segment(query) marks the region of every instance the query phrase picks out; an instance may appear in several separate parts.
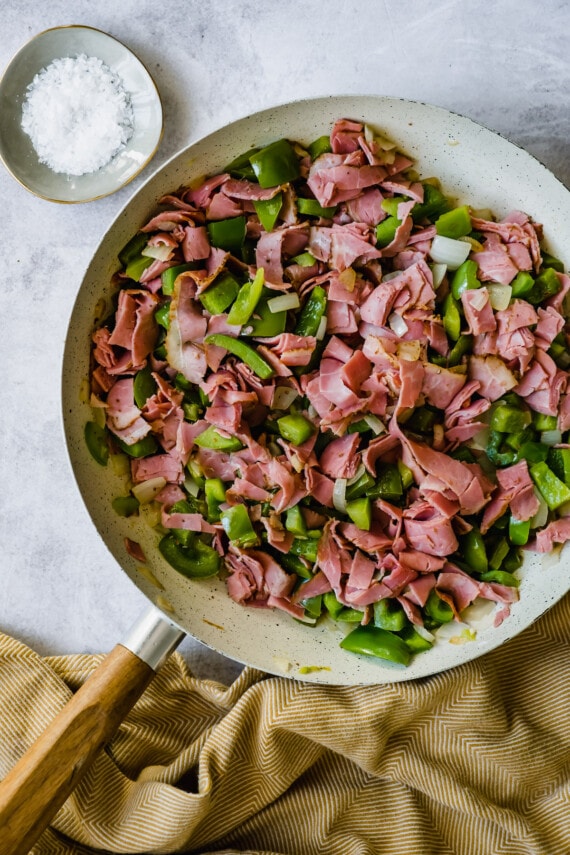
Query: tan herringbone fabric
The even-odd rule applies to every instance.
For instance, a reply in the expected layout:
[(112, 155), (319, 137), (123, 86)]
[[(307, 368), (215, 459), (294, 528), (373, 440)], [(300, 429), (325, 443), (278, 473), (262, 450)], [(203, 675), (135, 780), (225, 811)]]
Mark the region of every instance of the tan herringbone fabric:
[[(33, 850), (33, 855), (86, 855), (93, 851), (117, 853), (255, 853), (287, 855), (534, 855), (570, 855), (570, 600), (569, 596), (531, 628), (499, 650), (461, 668), (413, 683), (374, 687), (317, 687), (245, 670), (230, 688), (193, 678), (180, 656), (174, 656), (136, 707), (107, 751), (101, 753), (92, 771)], [(11, 638), (0, 635), (0, 775), (5, 771), (97, 664), (99, 657), (77, 656), (43, 659)]]

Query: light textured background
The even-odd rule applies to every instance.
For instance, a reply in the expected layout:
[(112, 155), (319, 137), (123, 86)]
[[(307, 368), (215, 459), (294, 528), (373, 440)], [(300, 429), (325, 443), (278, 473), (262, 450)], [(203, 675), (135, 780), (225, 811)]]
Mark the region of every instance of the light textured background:
[[(60, 364), (68, 317), (84, 271), (106, 227), (144, 179), (182, 146), (234, 119), (276, 103), (323, 94), (382, 94), (432, 103), (469, 116), (530, 151), (570, 187), (570, 65), (568, 61), (569, 2), (501, 0), (489, 5), (473, 0), (411, 0), (325, 0), (309, 3), (304, 0), (232, 0), (159, 3), (154, 0), (113, 0), (36, 3), (29, 0), (0, 0), (0, 71), (27, 40), (45, 28), (72, 23), (98, 27), (124, 42), (146, 64), (160, 89), (165, 115), (165, 137), (153, 162), (136, 181), (114, 196), (81, 206), (59, 206), (34, 198), (0, 168), (0, 196), (2, 216), (0, 299), (1, 438), (0, 543), (0, 628), (47, 654), (106, 651), (122, 638), (147, 602), (106, 552), (84, 509), (68, 466), (60, 422)], [(229, 680), (240, 668), (189, 639), (181, 648), (197, 675)]]

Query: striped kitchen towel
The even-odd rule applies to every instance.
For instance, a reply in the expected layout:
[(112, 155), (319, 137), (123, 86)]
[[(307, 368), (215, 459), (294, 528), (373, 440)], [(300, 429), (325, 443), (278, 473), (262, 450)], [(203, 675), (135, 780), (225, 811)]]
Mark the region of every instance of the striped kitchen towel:
[[(253, 853), (271, 855), (570, 855), (570, 599), (569, 595), (529, 629), (499, 649), (454, 670), (413, 682), (361, 687), (316, 686), (245, 669), (231, 686), (194, 678), (180, 655), (173, 656), (125, 721), (116, 736), (33, 849), (33, 855), (90, 855), (94, 853)], [(83, 655), (43, 658), (9, 636), (0, 636), (0, 775), (4, 774), (71, 694), (89, 675), (102, 657)]]

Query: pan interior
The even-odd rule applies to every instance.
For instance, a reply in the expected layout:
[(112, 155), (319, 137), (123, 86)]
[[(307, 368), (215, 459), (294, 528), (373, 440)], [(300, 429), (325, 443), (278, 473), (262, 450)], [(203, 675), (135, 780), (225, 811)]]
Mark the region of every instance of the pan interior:
[[(244, 608), (231, 601), (221, 580), (189, 580), (176, 573), (158, 554), (156, 532), (138, 518), (119, 518), (111, 508), (111, 500), (124, 492), (124, 480), (109, 467), (101, 467), (88, 455), (83, 438), (84, 425), (92, 416), (86, 392), (91, 334), (96, 316), (110, 306), (111, 276), (118, 266), (117, 254), (127, 241), (154, 213), (161, 195), (218, 171), (242, 151), (286, 137), (308, 143), (327, 132), (336, 118), (347, 117), (374, 125), (414, 159), (421, 177), (438, 176), (445, 193), (476, 208), (490, 208), (499, 218), (518, 208), (543, 224), (548, 249), (570, 267), (570, 248), (565, 241), (570, 214), (570, 192), (528, 153), (468, 119), (433, 106), (386, 97), (348, 96), (306, 100), (272, 108), (232, 123), (184, 149), (165, 164), (131, 198), (101, 240), (80, 287), (70, 321), (63, 359), (62, 382), (63, 422), (71, 462), (79, 490), (96, 527), (117, 563), (154, 604), (195, 638), (232, 659), (272, 673), (315, 682), (337, 684), (385, 683), (419, 678), (453, 667), (491, 650), (529, 625), (568, 591), (570, 579), (562, 556), (545, 558), (530, 554), (524, 562), (520, 601), (513, 606), (510, 617), (499, 626), (479, 629), (476, 640), (461, 644), (442, 639), (429, 651), (416, 657), (407, 669), (348, 653), (339, 648), (340, 635), (330, 624), (311, 628), (275, 611)], [(140, 543), (148, 560), (144, 567), (127, 555), (124, 544), (126, 536)]]

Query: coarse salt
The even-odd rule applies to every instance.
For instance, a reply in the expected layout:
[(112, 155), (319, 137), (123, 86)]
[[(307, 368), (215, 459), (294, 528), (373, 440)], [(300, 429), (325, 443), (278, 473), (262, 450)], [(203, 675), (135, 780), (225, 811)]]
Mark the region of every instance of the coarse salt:
[(75, 57), (65, 57), (54, 60), (39, 72), (28, 87), (22, 111), (22, 128), (30, 138), (40, 160), (55, 172), (76, 176), (98, 171), (124, 148), (133, 133), (133, 113), (131, 101), (120, 77), (98, 58), (81, 54)]

